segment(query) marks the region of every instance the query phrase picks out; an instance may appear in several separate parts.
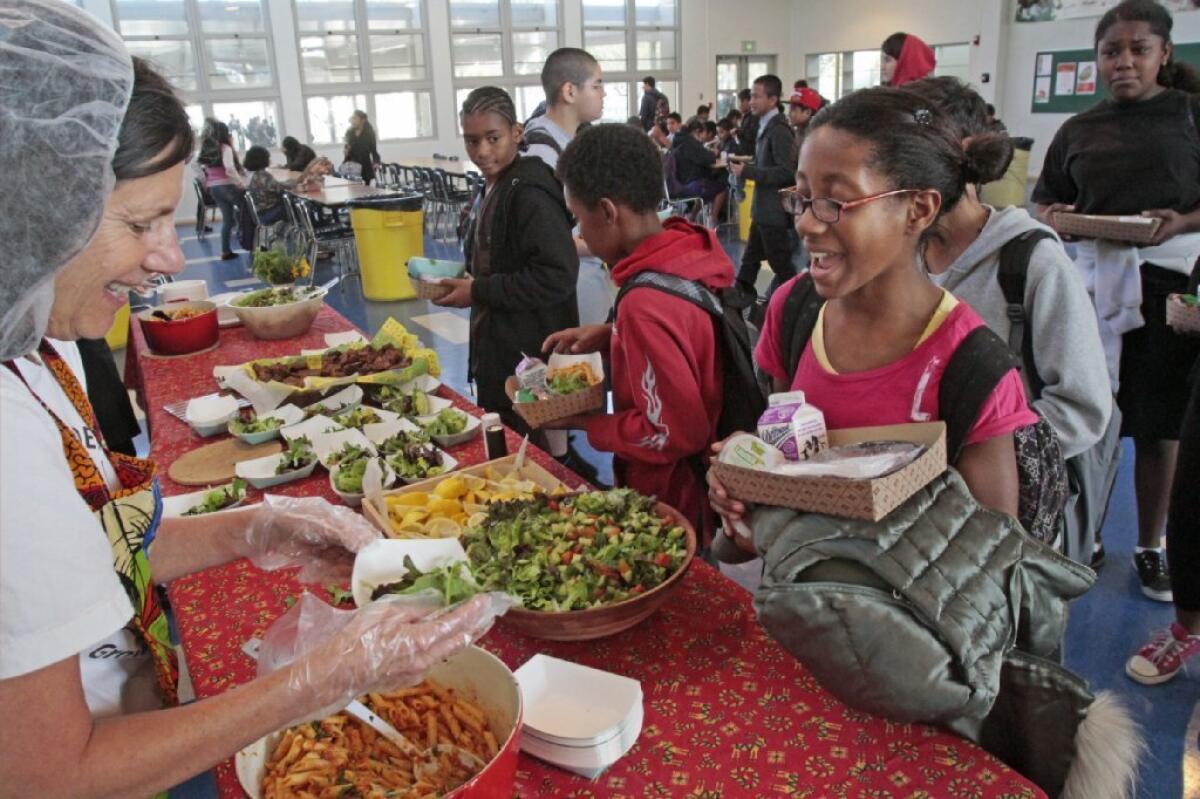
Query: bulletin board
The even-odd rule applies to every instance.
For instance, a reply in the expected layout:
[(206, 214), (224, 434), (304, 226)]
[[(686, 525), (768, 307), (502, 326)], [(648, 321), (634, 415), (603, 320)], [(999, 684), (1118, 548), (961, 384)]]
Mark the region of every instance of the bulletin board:
[[(1072, 114), (1087, 110), (1106, 97), (1107, 93), (1097, 71), (1096, 52), (1092, 49), (1038, 52), (1035, 60), (1031, 112), (1041, 113)], [(1189, 63), (1200, 69), (1200, 43), (1175, 44), (1175, 60)]]

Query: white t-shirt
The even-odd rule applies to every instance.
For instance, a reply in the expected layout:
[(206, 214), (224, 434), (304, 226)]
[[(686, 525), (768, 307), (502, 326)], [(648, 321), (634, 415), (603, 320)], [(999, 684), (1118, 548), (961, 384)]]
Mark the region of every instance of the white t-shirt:
[[(135, 611), (113, 567), (112, 552), (102, 527), (75, 488), (56, 424), (22, 382), (6, 368), (0, 367), (0, 634), (0, 680), (26, 674), (78, 654), (86, 700), (95, 718), (158, 708), (153, 662), (138, 637), (125, 628)], [(90, 433), (48, 371), (37, 361), (22, 359), (17, 368), (42, 398), (84, 441), (109, 484), (116, 485), (115, 471), (99, 451), (98, 437)], [(54, 343), (83, 384), (80, 356), (74, 344)]]

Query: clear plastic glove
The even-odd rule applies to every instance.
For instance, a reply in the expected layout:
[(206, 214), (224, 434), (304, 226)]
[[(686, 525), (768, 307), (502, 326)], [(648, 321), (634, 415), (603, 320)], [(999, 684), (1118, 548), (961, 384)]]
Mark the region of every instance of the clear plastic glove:
[(385, 597), (355, 611), (340, 611), (306, 592), (297, 604), (266, 631), (259, 655), (258, 676), (287, 668), (290, 688), (296, 696), (296, 707), (305, 709), (293, 723), (323, 718), (344, 708), (352, 699), (372, 691), (393, 691), (419, 683), (431, 667), (452, 656), (484, 635), (497, 617), (513, 605), (511, 597), (496, 593), (478, 595), (449, 609), (431, 612), (428, 598), (395, 596)]
[(262, 503), (250, 512), (242, 534), (236, 544), (239, 554), (249, 558), (259, 569), (270, 570), (300, 566), (299, 580), (303, 582), (347, 582), (351, 574), (355, 554), (382, 534), (360, 515), (348, 507), (336, 506), (319, 497), (291, 497), (266, 495)]

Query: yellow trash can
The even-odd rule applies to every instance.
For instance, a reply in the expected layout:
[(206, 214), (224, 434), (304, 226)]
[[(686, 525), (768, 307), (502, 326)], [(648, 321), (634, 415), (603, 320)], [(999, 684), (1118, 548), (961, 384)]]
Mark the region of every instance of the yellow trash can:
[(130, 304), (128, 300), (117, 312), (113, 324), (105, 337), (110, 349), (116, 351), (127, 346), (130, 321)]
[(364, 295), (366, 299), (383, 301), (415, 298), (415, 292), (409, 280), (407, 265), (409, 258), (424, 255), (423, 224), (423, 198), (418, 194), (357, 203), (351, 209), (351, 222), (357, 246)]
[(751, 222), (751, 211), (755, 187), (755, 183), (752, 179), (744, 181), (743, 198), (739, 203), (738, 209), (739, 231), (740, 238), (743, 242), (748, 241)]

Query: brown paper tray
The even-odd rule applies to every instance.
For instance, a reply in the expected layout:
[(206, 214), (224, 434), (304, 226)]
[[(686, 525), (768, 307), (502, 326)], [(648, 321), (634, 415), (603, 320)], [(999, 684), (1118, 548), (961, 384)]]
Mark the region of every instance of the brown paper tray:
[(411, 282), (417, 298), (428, 300), (439, 300), (451, 293), (452, 287), (420, 279), (413, 278)]
[(840, 517), (879, 521), (947, 469), (947, 460), (944, 422), (925, 423), (836, 430), (828, 431), (830, 447), (871, 441), (894, 440), (912, 441), (928, 446), (927, 450), (913, 462), (899, 470), (880, 478), (857, 480), (840, 478), (787, 476), (716, 462), (712, 465), (717, 476), (731, 496), (741, 501), (783, 507)]
[(524, 403), (515, 402), (518, 385), (515, 377), (509, 377), (505, 386), (506, 393), (513, 402), (514, 411), (534, 430), (548, 423), (575, 415), (595, 412), (605, 407), (607, 393), (603, 382), (568, 395)]
[(1172, 294), (1168, 296), (1166, 307), (1166, 323), (1177, 332), (1183, 334), (1200, 335), (1200, 306), (1189, 305), (1183, 302), (1180, 294)]
[[(449, 476), (466, 474), (482, 476), (489, 466), (501, 472), (506, 471), (511, 472), (517, 456), (513, 454), (504, 457), (457, 469), (453, 471), (394, 489), (382, 492), (384, 496), (388, 496), (416, 492), (429, 492), (440, 482)], [(527, 457), (519, 472), (520, 478), (530, 480), (550, 491), (564, 483), (543, 467)], [(387, 537), (396, 537), (386, 516), (369, 501), (364, 501), (362, 507), (363, 515)]]
[(1094, 215), (1058, 212), (1053, 215), (1054, 226), (1060, 233), (1080, 237), (1138, 244), (1148, 244), (1161, 226), (1162, 220), (1157, 218), (1144, 221), (1129, 221), (1130, 217)]

